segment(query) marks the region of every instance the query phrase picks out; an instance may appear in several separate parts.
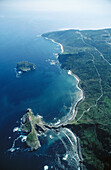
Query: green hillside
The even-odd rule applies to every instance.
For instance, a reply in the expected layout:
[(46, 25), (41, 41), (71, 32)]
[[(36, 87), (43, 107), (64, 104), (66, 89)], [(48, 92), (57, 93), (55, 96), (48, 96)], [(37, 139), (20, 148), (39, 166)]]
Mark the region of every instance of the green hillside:
[(80, 87), (83, 89), (85, 97), (84, 101), (80, 102), (78, 106), (78, 113), (75, 120), (74, 119), (70, 127), (81, 139), (81, 143), (82, 153), (84, 158), (84, 162), (87, 168), (88, 169), (109, 170), (111, 167), (111, 29), (105, 29), (103, 30), (93, 30), (95, 31), (89, 30), (85, 31), (73, 30), (61, 31), (44, 34), (43, 33), (43, 37), (47, 37), (53, 39), (57, 42), (61, 43), (64, 48), (64, 53), (59, 54), (59, 60), (61, 63), (63, 69), (70, 70), (80, 78)]

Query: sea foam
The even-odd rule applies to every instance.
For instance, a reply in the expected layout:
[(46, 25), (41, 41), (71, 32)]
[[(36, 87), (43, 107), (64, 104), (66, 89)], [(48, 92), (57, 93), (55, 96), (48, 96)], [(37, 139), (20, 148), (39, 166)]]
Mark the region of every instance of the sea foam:
[(46, 164), (44, 167), (44, 170), (48, 170), (48, 166)]

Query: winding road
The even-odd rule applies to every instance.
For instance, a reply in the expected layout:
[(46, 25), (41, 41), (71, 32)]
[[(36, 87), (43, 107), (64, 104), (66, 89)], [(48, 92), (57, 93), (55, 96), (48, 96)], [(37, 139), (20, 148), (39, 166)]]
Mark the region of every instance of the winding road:
[[(73, 122), (75, 123), (79, 121), (84, 115), (85, 113), (89, 112), (91, 108), (96, 107), (97, 107), (97, 104), (99, 100), (103, 97), (103, 93), (102, 80), (101, 75), (98, 70), (95, 64), (95, 57), (92, 53), (88, 53), (92, 56), (92, 62), (95, 68), (99, 81), (100, 88), (101, 94), (100, 95), (95, 102), (95, 104), (90, 106), (87, 110), (84, 110), (80, 117), (75, 121)], [(92, 48), (96, 51), (98, 52), (101, 57), (107, 64), (111, 66), (111, 64), (104, 56), (97, 48), (89, 44), (84, 41), (84, 37), (82, 33), (78, 31), (77, 32), (79, 35), (80, 33), (81, 39), (85, 45), (86, 45)]]

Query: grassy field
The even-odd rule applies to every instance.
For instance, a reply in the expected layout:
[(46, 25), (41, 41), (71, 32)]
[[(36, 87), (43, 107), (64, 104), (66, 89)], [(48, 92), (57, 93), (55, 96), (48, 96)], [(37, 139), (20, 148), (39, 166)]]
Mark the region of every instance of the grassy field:
[(76, 118), (73, 123), (70, 127), (74, 133), (75, 132), (81, 139), (81, 143), (82, 153), (84, 158), (84, 162), (88, 170), (94, 169), (101, 170), (111, 170), (111, 29), (105, 29), (103, 30), (99, 30), (91, 31), (93, 30), (85, 31), (73, 30), (61, 31), (44, 34), (43, 36), (53, 39), (57, 42), (61, 43), (64, 48), (64, 53), (59, 54), (59, 60), (61, 63), (63, 69), (70, 70), (80, 78), (80, 87), (84, 90), (85, 100), (78, 105), (78, 113)]

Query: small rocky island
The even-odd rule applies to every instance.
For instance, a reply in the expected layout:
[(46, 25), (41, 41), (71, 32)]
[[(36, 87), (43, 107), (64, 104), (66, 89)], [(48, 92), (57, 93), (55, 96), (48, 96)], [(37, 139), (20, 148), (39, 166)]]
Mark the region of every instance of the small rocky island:
[(38, 136), (46, 131), (46, 128), (43, 121), (42, 122), (42, 117), (38, 115), (36, 116), (35, 116), (30, 108), (26, 111), (25, 115), (23, 115), (21, 125), (21, 130), (27, 134), (26, 143), (31, 149), (31, 151), (36, 150), (40, 147), (41, 147), (40, 140), (39, 142)]
[(36, 67), (35, 64), (31, 63), (27, 61), (21, 61), (19, 62), (18, 62), (16, 67), (17, 71), (19, 74), (23, 72), (27, 72), (30, 71), (35, 70)]

